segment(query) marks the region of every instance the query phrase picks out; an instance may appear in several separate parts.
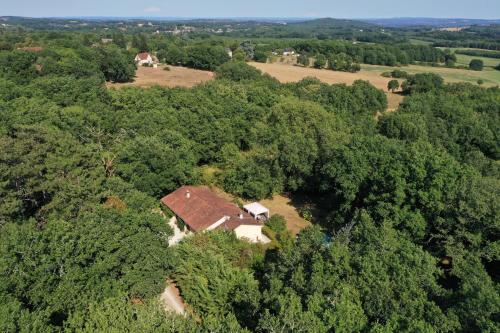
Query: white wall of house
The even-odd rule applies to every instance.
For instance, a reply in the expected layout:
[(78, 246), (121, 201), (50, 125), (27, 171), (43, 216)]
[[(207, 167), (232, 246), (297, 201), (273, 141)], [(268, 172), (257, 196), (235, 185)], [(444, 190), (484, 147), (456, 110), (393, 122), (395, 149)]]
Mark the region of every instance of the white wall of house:
[(153, 60), (151, 56), (149, 55), (146, 60), (141, 60), (137, 55), (135, 59), (135, 60), (138, 65), (141, 66), (144, 64), (153, 64)]
[(262, 226), (260, 225), (241, 225), (234, 229), (234, 231), (236, 235), (239, 239), (244, 238), (252, 242), (259, 242), (263, 241)]
[(172, 229), (174, 233), (174, 234), (169, 240), (169, 246), (171, 246), (175, 245), (179, 242), (186, 236), (189, 234), (188, 227), (186, 226), (184, 230), (185, 231), (181, 231), (177, 225), (177, 220), (176, 216), (172, 216), (174, 217), (171, 217), (168, 224)]

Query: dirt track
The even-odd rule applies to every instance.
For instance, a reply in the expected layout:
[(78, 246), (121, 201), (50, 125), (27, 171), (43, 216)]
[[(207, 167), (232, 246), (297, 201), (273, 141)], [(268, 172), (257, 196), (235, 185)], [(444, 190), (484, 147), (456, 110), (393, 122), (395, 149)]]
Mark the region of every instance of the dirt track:
[(185, 314), (185, 305), (183, 301), (175, 284), (168, 282), (167, 286), (162, 294), (161, 293), (160, 299), (163, 303), (164, 307), (167, 312), (174, 312), (178, 314)]

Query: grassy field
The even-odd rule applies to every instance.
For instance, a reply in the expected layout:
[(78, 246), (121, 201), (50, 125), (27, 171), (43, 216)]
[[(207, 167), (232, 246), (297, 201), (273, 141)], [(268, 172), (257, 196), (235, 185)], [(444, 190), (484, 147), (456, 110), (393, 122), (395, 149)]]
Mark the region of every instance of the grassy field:
[(118, 88), (130, 86), (143, 87), (145, 88), (157, 85), (171, 87), (191, 87), (200, 83), (214, 78), (214, 73), (212, 72), (192, 69), (183, 67), (171, 66), (169, 71), (163, 69), (164, 65), (157, 68), (143, 67), (142, 66), (137, 69), (135, 78), (133, 82), (123, 83), (107, 83), (107, 87), (113, 87)]
[[(500, 64), (500, 59), (491, 58), (487, 57), (473, 56), (458, 54), (455, 53), (457, 60), (456, 64), (462, 66), (468, 66), (471, 60), (474, 59), (479, 59), (483, 61), (485, 67), (494, 67)], [(476, 50), (478, 49), (462, 48), (448, 48), (440, 47), (440, 49), (448, 49), (454, 52), (457, 50)]]
[(357, 73), (352, 73), (328, 70), (324, 69), (306, 68), (277, 62), (275, 63), (263, 63), (251, 62), (249, 64), (261, 70), (262, 72), (267, 73), (276, 78), (281, 82), (295, 82), (307, 77), (315, 77), (326, 83), (333, 84), (341, 83), (350, 85), (355, 81), (360, 79), (369, 81), (376, 87), (383, 90), (387, 94), (388, 100), (388, 110), (395, 110), (403, 98), (401, 95), (387, 92), (387, 83), (392, 79), (383, 77), (379, 74), (382, 72), (363, 70)]
[(474, 71), (462, 69), (458, 69), (439, 67), (412, 65), (401, 67), (394, 67), (371, 65), (361, 65), (362, 69), (359, 73), (362, 75), (362, 73), (376, 73), (379, 75), (384, 72), (396, 69), (400, 69), (412, 74), (427, 72), (435, 73), (441, 75), (446, 82), (462, 82), (477, 83), (478, 78), (484, 80), (484, 86), (495, 86), (500, 85), (500, 72), (489, 67), (485, 67), (482, 71)]
[(485, 57), (472, 56), (460, 54), (456, 54), (457, 60), (457, 65), (459, 65), (468, 66), (471, 60), (474, 59), (479, 59), (483, 61), (485, 67), (494, 67), (500, 64), (500, 59), (491, 58)]

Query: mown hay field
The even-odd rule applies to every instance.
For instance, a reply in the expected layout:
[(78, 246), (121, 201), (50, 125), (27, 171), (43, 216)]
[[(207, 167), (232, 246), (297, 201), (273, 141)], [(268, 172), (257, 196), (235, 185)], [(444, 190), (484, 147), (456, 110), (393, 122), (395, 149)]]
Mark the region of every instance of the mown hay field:
[(169, 66), (169, 70), (164, 70), (165, 66), (162, 65), (157, 68), (147, 67), (138, 67), (134, 81), (125, 83), (107, 83), (108, 87), (118, 88), (132, 86), (145, 88), (155, 86), (180, 87), (191, 87), (200, 83), (210, 80), (214, 78), (214, 73), (209, 71), (205, 71), (182, 67), (176, 66)]

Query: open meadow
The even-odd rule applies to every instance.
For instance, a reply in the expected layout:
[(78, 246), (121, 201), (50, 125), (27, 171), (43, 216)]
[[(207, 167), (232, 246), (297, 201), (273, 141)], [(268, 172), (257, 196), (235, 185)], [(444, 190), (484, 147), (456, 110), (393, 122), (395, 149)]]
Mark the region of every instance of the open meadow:
[(177, 66), (169, 66), (170, 70), (164, 70), (165, 66), (160, 66), (157, 68), (141, 66), (137, 68), (136, 75), (133, 82), (119, 83), (114, 83), (108, 82), (106, 87), (111, 87), (118, 88), (132, 86), (145, 88), (154, 86), (181, 87), (191, 87), (214, 78), (213, 72), (200, 70)]
[(462, 69), (439, 67), (416, 65), (412, 65), (401, 67), (394, 67), (374, 65), (369, 65), (363, 64), (361, 66), (362, 70), (358, 74), (369, 77), (369, 73), (379, 75), (385, 72), (397, 69), (405, 71), (410, 74), (425, 73), (425, 72), (439, 74), (447, 82), (462, 82), (477, 83), (477, 80), (482, 79), (484, 82), (484, 86), (495, 86), (500, 85), (500, 71), (485, 67), (482, 71), (477, 71)]
[(263, 72), (272, 76), (284, 83), (289, 82), (295, 82), (307, 77), (314, 77), (328, 84), (337, 84), (341, 83), (349, 85), (358, 80), (367, 80), (376, 87), (383, 90), (386, 94), (388, 98), (388, 110), (396, 109), (403, 98), (400, 94), (387, 92), (387, 83), (392, 79), (383, 77), (378, 73), (374, 71), (362, 71), (357, 73), (353, 73), (327, 70), (326, 69), (306, 68), (298, 66), (279, 63), (263, 63), (251, 62), (250, 64)]
[(429, 72), (438, 74), (442, 76), (446, 82), (467, 82), (475, 84), (481, 78), (484, 82), (484, 86), (495, 86), (500, 85), (500, 72), (486, 66), (483, 71), (476, 71), (461, 69), (456, 69), (416, 65), (412, 65), (401, 67), (396, 67), (362, 64), (361, 71), (354, 73), (335, 71), (323, 69), (307, 68), (279, 62), (273, 63), (265, 63), (251, 62), (250, 64), (256, 68), (276, 78), (281, 82), (295, 82), (307, 77), (315, 77), (326, 83), (333, 84), (343, 83), (348, 85), (357, 80), (367, 80), (376, 87), (383, 90), (386, 94), (388, 98), (388, 110), (394, 110), (404, 98), (399, 94), (395, 94), (387, 91), (387, 83), (392, 79), (381, 76), (383, 72), (391, 71), (397, 69), (413, 74)]
[[(500, 64), (500, 59), (498, 59), (490, 57), (478, 56), (474, 56), (462, 54), (455, 53), (455, 54), (457, 58), (456, 65), (463, 66), (468, 66), (471, 60), (474, 59), (479, 59), (483, 61), (485, 67), (492, 67), (492, 68)], [(478, 49), (464, 48), (447, 48), (441, 47), (439, 48), (443, 50), (448, 49), (453, 53), (458, 50), (476, 50)], [(488, 52), (487, 50), (483, 50), (483, 51)]]

